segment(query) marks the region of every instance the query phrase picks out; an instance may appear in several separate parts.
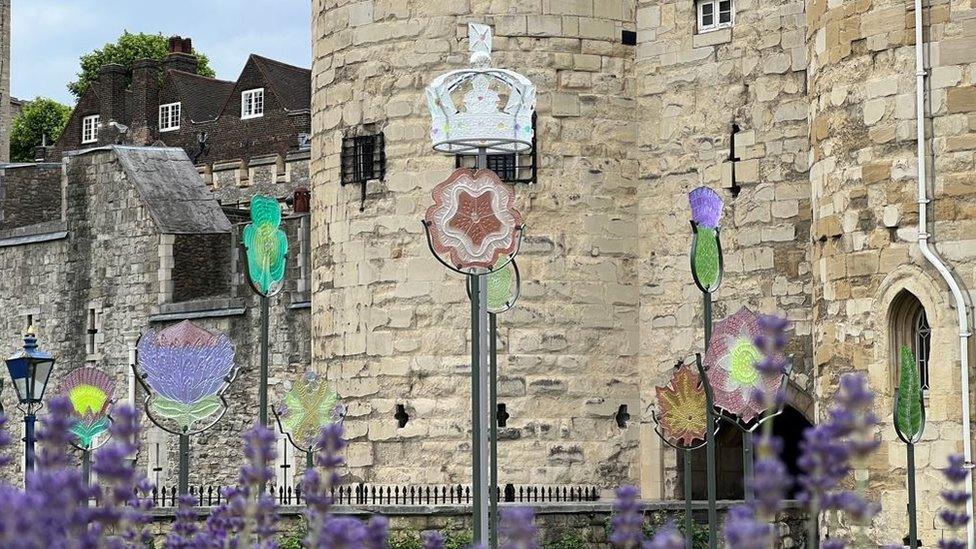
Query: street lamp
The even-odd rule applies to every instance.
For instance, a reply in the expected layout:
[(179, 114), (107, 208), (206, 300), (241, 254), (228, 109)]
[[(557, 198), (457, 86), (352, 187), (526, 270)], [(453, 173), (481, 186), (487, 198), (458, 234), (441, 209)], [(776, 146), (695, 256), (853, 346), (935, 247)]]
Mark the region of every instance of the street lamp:
[(25, 412), (25, 480), (28, 472), (32, 471), (34, 467), (34, 449), (35, 439), (34, 428), (36, 417), (35, 412), (41, 408), (43, 395), (55, 363), (54, 357), (49, 353), (38, 350), (36, 337), (31, 325), (24, 336), (24, 348), (5, 361), (16, 391), (21, 410)]

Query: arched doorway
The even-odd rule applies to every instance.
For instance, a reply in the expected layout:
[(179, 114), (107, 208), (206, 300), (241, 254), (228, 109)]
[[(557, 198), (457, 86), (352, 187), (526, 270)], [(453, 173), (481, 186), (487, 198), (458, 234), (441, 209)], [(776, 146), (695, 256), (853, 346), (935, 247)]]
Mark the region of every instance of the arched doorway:
[[(729, 499), (738, 500), (744, 498), (742, 440), (741, 430), (725, 424), (716, 437), (716, 491), (717, 499)], [(773, 419), (773, 433), (783, 441), (783, 450), (780, 456), (792, 477), (796, 477), (800, 471), (797, 465), (803, 433), (811, 424), (801, 413), (791, 406), (787, 405), (782, 414)], [(699, 500), (707, 499), (706, 452), (704, 447), (692, 453), (692, 494), (694, 499)], [(678, 452), (678, 472), (683, 469), (683, 452)], [(683, 494), (682, 476), (679, 475), (677, 494)], [(794, 497), (796, 489), (795, 485), (787, 497)]]

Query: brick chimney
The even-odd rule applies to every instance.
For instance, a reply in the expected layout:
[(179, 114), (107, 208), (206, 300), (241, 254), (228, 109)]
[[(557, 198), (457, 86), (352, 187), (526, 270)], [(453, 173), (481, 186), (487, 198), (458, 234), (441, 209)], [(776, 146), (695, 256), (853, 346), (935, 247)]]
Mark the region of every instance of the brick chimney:
[[(125, 109), (126, 103), (126, 88), (127, 72), (124, 66), (117, 64), (105, 64), (99, 70), (98, 85), (100, 123), (104, 129), (112, 120), (125, 125), (126, 117)], [(110, 136), (111, 132), (100, 131), (99, 145), (114, 143), (114, 136)]]
[(130, 130), (132, 144), (147, 145), (152, 143), (156, 140), (158, 133), (159, 75), (159, 62), (152, 59), (142, 59), (135, 62), (132, 68)]
[(163, 62), (163, 66), (164, 70), (177, 70), (192, 73), (196, 73), (198, 63), (197, 59), (193, 54), (191, 38), (184, 38), (177, 36), (169, 37), (169, 53)]

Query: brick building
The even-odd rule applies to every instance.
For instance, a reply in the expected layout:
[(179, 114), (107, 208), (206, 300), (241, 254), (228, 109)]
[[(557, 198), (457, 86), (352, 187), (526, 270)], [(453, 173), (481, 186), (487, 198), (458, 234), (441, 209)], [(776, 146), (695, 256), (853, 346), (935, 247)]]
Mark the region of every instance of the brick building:
[[(271, 402), (310, 367), (310, 329), (308, 181), (309, 71), (252, 54), (236, 83), (193, 75), (196, 61), (188, 39), (173, 38), (170, 55), (161, 63), (148, 60), (137, 62), (130, 73), (117, 65), (107, 65), (77, 104), (59, 141), (44, 152), (49, 162), (0, 165), (0, 271), (11, 282), (0, 295), (4, 352), (10, 354), (18, 344), (16, 334), (33, 323), (42, 345), (57, 354), (59, 364), (49, 388), (56, 392), (60, 378), (73, 368), (88, 364), (100, 367), (116, 378), (117, 399), (143, 401), (129, 367), (140, 332), (187, 319), (227, 334), (235, 347), (240, 376), (227, 395), (232, 404), (225, 417), (210, 431), (192, 441), (193, 484), (233, 484), (238, 457), (240, 432), (257, 420), (258, 302), (247, 281), (240, 232), (247, 221), (247, 201), (256, 193), (278, 197), (283, 207), (283, 227), (290, 242), (285, 288), (271, 300)], [(176, 480), (176, 439), (160, 429), (148, 428), (140, 463), (159, 486), (170, 486)], [(278, 485), (293, 486), (294, 456), (281, 438)], [(10, 478), (23, 474), (16, 464), (2, 472)], [(13, 408), (12, 391), (5, 391), (4, 406)]]

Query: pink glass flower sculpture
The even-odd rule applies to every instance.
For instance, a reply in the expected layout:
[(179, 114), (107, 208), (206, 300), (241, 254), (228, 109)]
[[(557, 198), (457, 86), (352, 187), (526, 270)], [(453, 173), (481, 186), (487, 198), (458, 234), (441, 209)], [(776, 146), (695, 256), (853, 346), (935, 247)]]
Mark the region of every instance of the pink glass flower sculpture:
[(460, 270), (490, 269), (499, 257), (513, 253), (518, 245), (516, 231), (521, 224), (521, 215), (515, 207), (515, 195), (512, 189), (503, 183), (493, 171), (459, 168), (446, 180), (435, 187), (432, 192), (434, 203), (427, 211), (425, 215), (435, 253), (449, 256), (452, 264)]
[(657, 407), (657, 420), (664, 438), (672, 445), (682, 447), (689, 447), (696, 441), (705, 441), (707, 426), (707, 400), (705, 390), (698, 373), (687, 364), (677, 368), (667, 386), (656, 387)]
[(177, 424), (180, 432), (192, 431), (195, 424), (209, 420), (208, 427), (218, 419), (209, 419), (226, 407), (221, 395), (235, 375), (234, 350), (226, 335), (211, 333), (187, 320), (158, 331), (152, 328), (141, 337), (138, 344), (138, 359), (139, 373), (152, 392), (149, 409), (155, 416), (171, 420)]
[(728, 413), (737, 416), (744, 422), (748, 423), (764, 411), (764, 407), (752, 398), (754, 389), (762, 389), (768, 394), (772, 394), (779, 389), (783, 377), (778, 374), (762, 375), (755, 365), (763, 359), (763, 355), (753, 342), (761, 333), (758, 317), (745, 306), (732, 315), (716, 323), (703, 363), (707, 370), (707, 377), (713, 389), (714, 405)]

